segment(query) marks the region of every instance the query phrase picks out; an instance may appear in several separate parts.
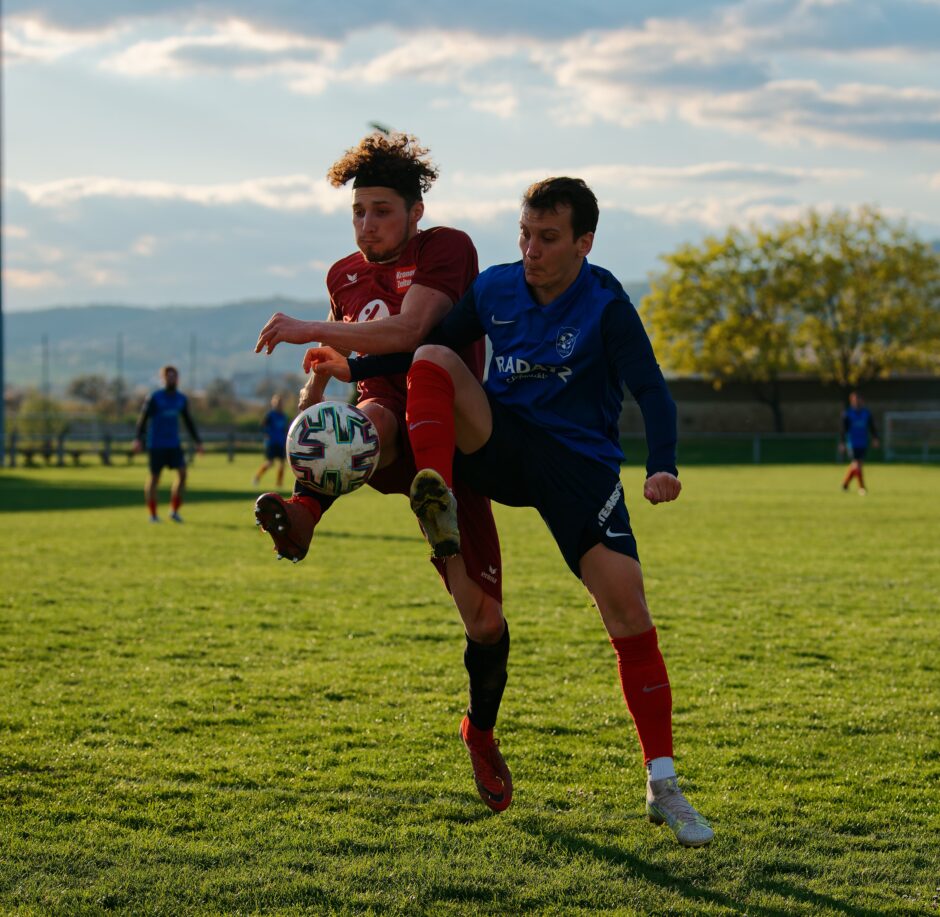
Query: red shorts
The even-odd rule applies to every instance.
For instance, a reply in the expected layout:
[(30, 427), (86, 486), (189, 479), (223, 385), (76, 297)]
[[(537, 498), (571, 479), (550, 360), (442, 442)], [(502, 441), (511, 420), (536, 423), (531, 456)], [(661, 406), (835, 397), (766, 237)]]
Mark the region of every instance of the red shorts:
[[(502, 603), (502, 573), (499, 541), (489, 499), (462, 485), (461, 481), (455, 477), (454, 492), (458, 506), (458, 522), (461, 538), (461, 553), (469, 578), (480, 586), (486, 594)], [(364, 398), (357, 404), (377, 403), (394, 414), (399, 426), (399, 457), (391, 464), (375, 472), (367, 483), (382, 494), (408, 494), (416, 469), (405, 420), (405, 395), (391, 390), (380, 394), (373, 391), (363, 392)], [(431, 557), (431, 561), (437, 569), (447, 589), (451, 592), (444, 559)]]

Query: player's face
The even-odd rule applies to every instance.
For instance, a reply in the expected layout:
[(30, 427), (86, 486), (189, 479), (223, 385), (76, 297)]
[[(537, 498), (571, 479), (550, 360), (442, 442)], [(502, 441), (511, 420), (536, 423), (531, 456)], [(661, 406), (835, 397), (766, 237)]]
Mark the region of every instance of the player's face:
[(410, 240), (417, 232), (417, 224), (423, 213), (423, 202), (416, 202), (410, 209), (406, 207), (404, 198), (394, 189), (382, 187), (354, 188), (352, 211), (357, 246), (368, 261), (376, 263), (384, 263), (396, 260)]
[(584, 258), (591, 249), (594, 234), (590, 231), (575, 239), (571, 223), (571, 207), (564, 206), (554, 210), (540, 210), (524, 207), (521, 214), (519, 244), (522, 255), (526, 281), (532, 289), (537, 302), (544, 305), (555, 299), (573, 283), (579, 273)]
[(165, 386), (168, 390), (172, 390), (176, 389), (178, 381), (177, 373), (173, 371), (168, 371), (164, 376), (164, 382)]

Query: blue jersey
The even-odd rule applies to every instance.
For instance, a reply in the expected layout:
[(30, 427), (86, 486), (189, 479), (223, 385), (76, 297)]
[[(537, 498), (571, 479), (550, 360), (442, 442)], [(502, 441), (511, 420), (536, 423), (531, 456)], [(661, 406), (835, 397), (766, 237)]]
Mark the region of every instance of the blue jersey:
[[(618, 425), (625, 384), (641, 408), (648, 447), (647, 473), (667, 471), (675, 475), (676, 409), (639, 316), (619, 282), (605, 269), (584, 262), (576, 280), (555, 301), (543, 306), (531, 296), (521, 261), (489, 268), (480, 274), (469, 290), (428, 337), (428, 342), (443, 344), (454, 349), (486, 333), (493, 347), (485, 387), (491, 397), (539, 426), (574, 451), (616, 467), (623, 460)], [(372, 356), (349, 360), (354, 379), (397, 369), (387, 358)]]
[(871, 412), (866, 407), (856, 408), (849, 407), (843, 413), (843, 430), (849, 444), (853, 449), (862, 448), (867, 448), (869, 443), (869, 435), (877, 436)]
[(617, 299), (626, 304), (630, 302), (617, 281), (606, 271), (584, 264), (576, 280), (561, 296), (543, 307), (533, 298), (526, 283), (522, 262), (491, 268), (480, 275), (471, 288), (472, 303), (480, 323), (492, 343), (492, 353), (485, 388), (494, 397), (578, 451), (617, 465), (623, 458), (619, 440), (618, 422), (623, 396), (621, 381), (613, 377), (603, 358), (602, 318), (606, 307)]
[(286, 444), (288, 428), (288, 417), (281, 411), (272, 409), (265, 416), (262, 424), (265, 435), (265, 443), (269, 446), (282, 446)]
[(200, 440), (188, 410), (188, 402), (186, 396), (177, 390), (160, 389), (153, 392), (145, 402), (138, 421), (136, 437), (142, 440), (147, 433), (147, 449), (179, 448), (181, 444), (179, 429), (179, 420), (183, 419), (194, 441), (198, 444)]

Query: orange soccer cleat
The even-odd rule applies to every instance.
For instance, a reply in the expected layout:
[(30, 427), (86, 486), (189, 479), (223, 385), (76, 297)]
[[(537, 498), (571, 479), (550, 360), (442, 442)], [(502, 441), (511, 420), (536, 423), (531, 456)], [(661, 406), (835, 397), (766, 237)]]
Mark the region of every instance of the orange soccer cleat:
[(509, 770), (490, 731), (485, 732), (475, 728), (465, 715), (460, 725), (459, 735), (470, 756), (476, 786), (481, 799), (494, 811), (499, 812), (507, 809), (512, 800), (512, 778)]

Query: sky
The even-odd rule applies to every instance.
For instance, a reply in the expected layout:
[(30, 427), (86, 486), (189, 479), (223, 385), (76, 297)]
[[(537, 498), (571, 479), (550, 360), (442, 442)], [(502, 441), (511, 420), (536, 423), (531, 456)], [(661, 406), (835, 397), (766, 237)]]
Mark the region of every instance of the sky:
[(873, 204), (929, 240), (940, 238), (940, 0), (581, 0), (577, 3), (479, 0), (324, 2), (320, 0), (137, 0), (5, 0), (3, 11), (4, 105), (4, 308), (11, 311), (87, 303), (210, 304), (260, 297), (322, 298), (327, 267), (353, 250), (349, 188), (333, 189), (324, 178), (329, 165), (378, 123), (413, 134), (429, 147), (442, 175), (426, 197), (424, 225), (449, 224), (471, 233), (484, 266), (516, 260), (520, 195), (531, 181), (561, 173), (585, 178), (600, 199), (601, 217), (591, 260), (612, 270), (627, 286), (659, 268), (659, 256), (727, 229), (797, 218), (810, 207), (827, 210)]

